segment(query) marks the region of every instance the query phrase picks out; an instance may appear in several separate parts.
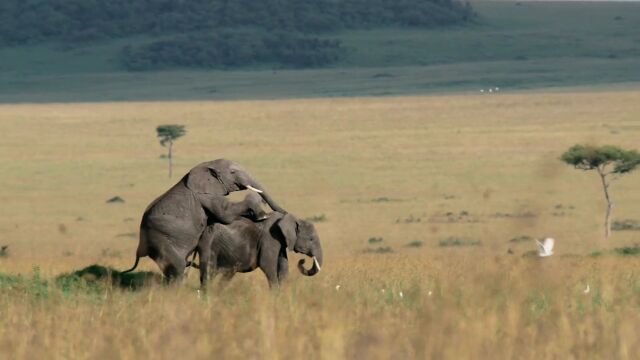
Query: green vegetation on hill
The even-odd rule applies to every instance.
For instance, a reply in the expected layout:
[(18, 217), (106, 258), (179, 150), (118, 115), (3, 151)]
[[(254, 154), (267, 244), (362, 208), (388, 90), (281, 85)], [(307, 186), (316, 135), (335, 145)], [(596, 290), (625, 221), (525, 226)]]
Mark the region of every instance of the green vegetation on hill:
[[(156, 40), (138, 47), (127, 47), (122, 54), (122, 62), (127, 70), (152, 70), (168, 67), (195, 67), (244, 66), (262, 63), (273, 63), (286, 66), (309, 67), (324, 65), (338, 60), (342, 53), (339, 41), (319, 39), (308, 35), (343, 29), (356, 29), (384, 26), (432, 27), (458, 24), (470, 21), (475, 16), (470, 6), (453, 0), (263, 0), (191, 0), (187, 1), (161, 0), (132, 1), (128, 0), (4, 0), (0, 5), (0, 40), (6, 44), (30, 44), (52, 39), (69, 43), (118, 38), (136, 35), (156, 36), (171, 35), (169, 39)], [(186, 36), (174, 33), (191, 34)]]
[(428, 27), (453, 24), (468, 21), (474, 16), (470, 5), (450, 0), (263, 0), (144, 0), (140, 1), (122, 0), (3, 0), (0, 4), (0, 39), (12, 43), (36, 42), (48, 39), (86, 40), (142, 34), (155, 34), (179, 32), (197, 32), (205, 30), (250, 26), (271, 30), (306, 32), (332, 31), (345, 28), (357, 28), (394, 25)]
[[(158, 42), (171, 41), (177, 37), (215, 37), (215, 31), (138, 35), (75, 43), (50, 40), (28, 45), (0, 47), (0, 102), (88, 101), (225, 99), (400, 95), (468, 91), (478, 94), (480, 89), (498, 85), (502, 92), (520, 89), (634, 83), (640, 82), (640, 49), (638, 42), (640, 33), (640, 2), (473, 2), (477, 18), (466, 25), (435, 28), (405, 27), (371, 27), (313, 34), (287, 32), (292, 39), (311, 39), (339, 41), (338, 48), (327, 47), (323, 51), (339, 58), (321, 68), (301, 69), (297, 65), (270, 59), (243, 65), (214, 65), (198, 59), (207, 65), (195, 67), (190, 64), (169, 67), (159, 56), (148, 58)], [(251, 42), (259, 45), (266, 32), (250, 27), (227, 30), (236, 37), (258, 35)], [(157, 71), (126, 72), (123, 64), (137, 65), (136, 61)], [(171, 63), (196, 61), (200, 55), (184, 55), (185, 49)], [(231, 63), (240, 53), (221, 57)], [(129, 58), (122, 49), (126, 47), (137, 56)], [(203, 48), (194, 43), (193, 53), (198, 54)], [(163, 56), (171, 56), (171, 52), (162, 52)]]
[(156, 41), (149, 44), (136, 47), (124, 46), (121, 56), (121, 60), (126, 69), (135, 71), (146, 70), (155, 70), (174, 67), (201, 68), (232, 67), (265, 64), (278, 64), (294, 67), (315, 67), (329, 64), (338, 60), (344, 53), (339, 40), (326, 40), (312, 37), (292, 35), (284, 32), (274, 33), (230, 32), (224, 31), (209, 35), (178, 36), (172, 39)]

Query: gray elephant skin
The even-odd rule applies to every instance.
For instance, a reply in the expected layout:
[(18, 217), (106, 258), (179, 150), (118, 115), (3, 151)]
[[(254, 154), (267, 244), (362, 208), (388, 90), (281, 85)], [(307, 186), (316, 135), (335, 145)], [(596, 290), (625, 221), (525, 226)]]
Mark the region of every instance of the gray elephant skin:
[(125, 272), (133, 271), (137, 266), (140, 258), (148, 256), (155, 261), (164, 275), (169, 279), (182, 278), (187, 262), (187, 257), (195, 251), (204, 229), (208, 226), (216, 223), (229, 224), (247, 215), (255, 220), (266, 217), (252, 196), (248, 196), (244, 201), (237, 203), (231, 202), (224, 197), (232, 192), (249, 189), (259, 192), (263, 200), (275, 211), (286, 213), (272, 198), (260, 183), (255, 180), (248, 172), (234, 162), (224, 159), (217, 160), (202, 163), (193, 168), (175, 185), (149, 205), (142, 216), (139, 242), (133, 267)]
[(263, 222), (254, 222), (245, 218), (241, 218), (228, 225), (218, 223), (207, 227), (199, 244), (200, 265), (188, 264), (200, 268), (201, 273), (223, 274), (223, 281), (228, 281), (238, 272), (250, 272), (259, 267), (264, 273), (271, 288), (278, 287), (286, 278), (288, 274), (288, 265), (287, 250), (306, 255), (313, 258), (313, 266), (308, 270), (304, 268), (304, 258), (298, 262), (298, 269), (303, 275), (312, 276), (319, 272), (323, 263), (323, 253), (319, 237), (313, 224), (307, 221), (298, 219), (291, 214), (284, 215), (273, 211)]

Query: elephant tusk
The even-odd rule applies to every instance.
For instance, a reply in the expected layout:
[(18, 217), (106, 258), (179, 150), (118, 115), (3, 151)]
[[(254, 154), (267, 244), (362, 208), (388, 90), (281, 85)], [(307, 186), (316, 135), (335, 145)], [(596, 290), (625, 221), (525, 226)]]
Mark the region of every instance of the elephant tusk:
[(251, 186), (252, 185), (247, 185), (246, 188), (250, 190), (254, 191), (258, 193), (263, 193), (263, 191)]
[(319, 272), (321, 269), (321, 268), (315, 256), (314, 255), (313, 260)]

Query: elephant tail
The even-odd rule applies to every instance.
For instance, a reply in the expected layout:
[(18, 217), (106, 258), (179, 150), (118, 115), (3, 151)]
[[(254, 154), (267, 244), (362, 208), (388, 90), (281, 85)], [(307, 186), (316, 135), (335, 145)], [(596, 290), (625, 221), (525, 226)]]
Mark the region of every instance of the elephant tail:
[(138, 248), (136, 251), (136, 258), (133, 267), (123, 272), (122, 273), (122, 274), (131, 272), (137, 268), (139, 262), (139, 258), (147, 256), (147, 250), (146, 231), (144, 231), (141, 225), (140, 235), (140, 239), (139, 243)]
[(132, 268), (129, 269), (125, 271), (121, 272), (121, 274), (123, 274), (131, 272), (137, 268), (139, 261), (140, 257), (138, 256), (136, 256), (135, 262)]

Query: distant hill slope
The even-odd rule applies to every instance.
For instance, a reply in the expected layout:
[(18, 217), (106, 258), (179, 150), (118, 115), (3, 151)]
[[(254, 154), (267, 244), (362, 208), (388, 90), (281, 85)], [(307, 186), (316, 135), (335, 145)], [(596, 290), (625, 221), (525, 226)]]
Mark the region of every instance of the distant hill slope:
[(470, 5), (450, 0), (199, 0), (3, 0), (0, 4), (0, 40), (6, 44), (31, 44), (53, 39), (66, 43), (76, 43), (141, 35), (165, 38), (135, 47), (125, 47), (122, 54), (122, 65), (129, 70), (152, 70), (174, 67), (234, 67), (265, 63), (298, 67), (315, 67), (332, 63), (340, 59), (344, 53), (339, 40), (317, 38), (318, 34), (347, 29), (358, 29), (384, 26), (421, 27), (431, 28), (468, 22), (475, 16)]
[[(0, 102), (18, 102), (195, 99), (230, 99), (420, 94), (459, 91), (478, 93), (480, 89), (496, 86), (501, 88), (501, 93), (522, 89), (640, 82), (640, 3), (600, 2), (473, 2), (476, 19), (463, 25), (431, 28), (391, 26), (378, 26), (359, 29), (345, 29), (313, 34), (290, 32), (311, 42), (302, 42), (301, 50), (313, 43), (339, 53), (338, 60), (314, 69), (301, 69), (294, 65), (283, 65), (269, 61), (241, 66), (222, 66), (211, 69), (192, 66), (145, 72), (130, 72), (123, 69), (123, 47), (134, 53), (146, 47), (164, 46), (172, 50), (178, 49), (171, 43), (178, 37), (214, 37), (214, 33), (170, 33), (135, 35), (80, 42), (70, 42), (52, 39), (24, 45), (0, 46)], [(177, 52), (186, 61), (200, 61), (196, 53), (185, 47)], [(234, 28), (229, 36), (250, 36), (256, 28)], [(241, 46), (227, 49), (243, 54)], [(270, 32), (266, 38), (278, 37), (278, 32)], [(332, 41), (340, 41), (337, 49), (330, 46)]]
[(3, 0), (0, 4), (0, 40), (16, 44), (39, 41), (53, 38), (75, 41), (145, 34), (157, 34), (179, 32), (192, 32), (239, 27), (259, 27), (267, 30), (294, 31), (309, 33), (390, 25), (428, 27), (456, 24), (470, 20), (474, 16), (470, 5), (452, 0), (233, 0), (10, 0)]

